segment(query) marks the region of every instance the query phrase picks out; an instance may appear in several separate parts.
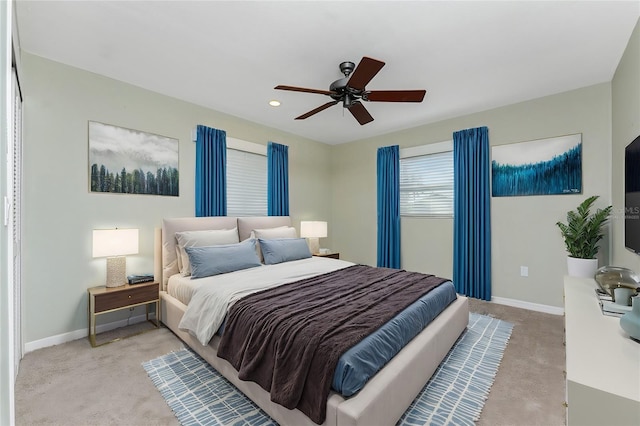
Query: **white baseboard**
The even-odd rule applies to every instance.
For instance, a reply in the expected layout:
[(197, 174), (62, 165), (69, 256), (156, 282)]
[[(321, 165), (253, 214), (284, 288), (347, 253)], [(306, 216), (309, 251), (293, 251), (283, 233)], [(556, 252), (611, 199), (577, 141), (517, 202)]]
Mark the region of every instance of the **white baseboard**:
[[(57, 335), (34, 341), (25, 343), (25, 354), (35, 350), (64, 343), (82, 338), (88, 337), (88, 329), (84, 328), (77, 330)], [(563, 315), (565, 310), (561, 307), (539, 304), (501, 297), (492, 297), (492, 302), (509, 306), (557, 315)], [(130, 318), (96, 326), (97, 333), (108, 331), (128, 325), (146, 321), (146, 315), (139, 315)], [(155, 314), (151, 313), (149, 318), (155, 318)]]
[[(33, 351), (39, 349), (64, 343), (82, 338), (86, 338), (88, 335), (88, 328), (81, 329), (61, 334), (30, 342), (25, 343), (25, 354)], [(99, 325), (96, 326), (96, 333), (100, 333), (133, 324), (146, 321), (146, 314), (142, 314), (130, 318)], [(151, 319), (155, 319), (155, 314), (150, 312), (149, 317)]]
[(492, 297), (491, 300), (492, 302), (509, 306), (535, 311), (557, 315), (564, 315), (564, 307), (559, 307), (528, 302), (512, 299), (500, 297)]

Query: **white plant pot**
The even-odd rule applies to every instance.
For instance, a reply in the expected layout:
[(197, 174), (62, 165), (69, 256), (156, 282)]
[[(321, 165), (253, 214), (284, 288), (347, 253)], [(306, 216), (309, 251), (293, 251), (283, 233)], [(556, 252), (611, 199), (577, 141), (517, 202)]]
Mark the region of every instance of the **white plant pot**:
[(590, 278), (594, 278), (595, 275), (598, 268), (598, 259), (584, 259), (571, 257), (567, 256), (568, 276)]

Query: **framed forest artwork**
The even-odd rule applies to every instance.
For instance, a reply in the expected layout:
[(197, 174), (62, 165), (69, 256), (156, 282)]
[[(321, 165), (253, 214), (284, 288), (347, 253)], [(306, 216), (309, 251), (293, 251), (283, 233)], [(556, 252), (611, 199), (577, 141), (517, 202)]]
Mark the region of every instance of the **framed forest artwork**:
[(575, 194), (582, 193), (582, 147), (581, 134), (570, 135), (497, 146), (492, 146), (492, 197), (566, 194)]
[(89, 121), (88, 125), (89, 145), (89, 180), (90, 192), (98, 192), (132, 194), (143, 194), (169, 196), (179, 196), (179, 141), (176, 139), (145, 132)]

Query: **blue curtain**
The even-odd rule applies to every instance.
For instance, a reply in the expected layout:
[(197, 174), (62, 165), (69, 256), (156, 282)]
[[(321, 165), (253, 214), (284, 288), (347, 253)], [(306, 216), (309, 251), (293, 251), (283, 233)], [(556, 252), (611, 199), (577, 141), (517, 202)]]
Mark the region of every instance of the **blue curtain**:
[(491, 300), (491, 236), (490, 203), (491, 198), (489, 181), (490, 159), (488, 127), (481, 127), (459, 131), (453, 134), (454, 151), (454, 254), (453, 281), (457, 292), (472, 297), (485, 300)]
[(288, 146), (272, 142), (268, 142), (267, 153), (268, 174), (267, 181), (267, 203), (269, 216), (289, 216), (289, 210), (288, 173)]
[(226, 132), (221, 130), (199, 125), (197, 127), (195, 178), (195, 188), (196, 216), (226, 216)]
[(377, 239), (377, 267), (400, 268), (400, 211), (399, 195), (400, 191), (399, 182), (399, 146), (380, 147), (377, 152), (377, 226), (378, 230)]

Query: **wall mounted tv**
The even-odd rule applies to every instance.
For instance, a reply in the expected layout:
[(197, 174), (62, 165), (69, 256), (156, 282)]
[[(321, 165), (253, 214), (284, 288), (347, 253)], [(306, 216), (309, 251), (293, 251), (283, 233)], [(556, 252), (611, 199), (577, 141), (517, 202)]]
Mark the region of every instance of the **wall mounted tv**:
[(636, 253), (640, 255), (640, 136), (639, 136), (627, 146), (625, 150), (625, 246)]

